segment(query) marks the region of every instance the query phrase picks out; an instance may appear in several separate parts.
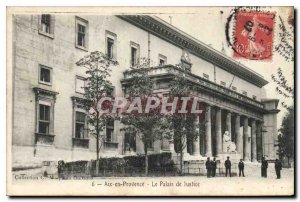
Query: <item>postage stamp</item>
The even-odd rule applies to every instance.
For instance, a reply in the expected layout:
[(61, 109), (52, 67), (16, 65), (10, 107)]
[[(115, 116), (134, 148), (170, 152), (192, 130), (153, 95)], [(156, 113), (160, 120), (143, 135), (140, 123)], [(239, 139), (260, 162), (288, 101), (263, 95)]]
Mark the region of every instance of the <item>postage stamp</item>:
[(275, 13), (268, 13), (253, 11), (248, 12), (246, 11), (238, 11), (236, 18), (235, 43), (234, 41), (234, 57), (238, 58), (241, 57), (249, 59), (258, 60), (271, 60), (272, 58), (273, 37), (274, 29), (274, 25)]

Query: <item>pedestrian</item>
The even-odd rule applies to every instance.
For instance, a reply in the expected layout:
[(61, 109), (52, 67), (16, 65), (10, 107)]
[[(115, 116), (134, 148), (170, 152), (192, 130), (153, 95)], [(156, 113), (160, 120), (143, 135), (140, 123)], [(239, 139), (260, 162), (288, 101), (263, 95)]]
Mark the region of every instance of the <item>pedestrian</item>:
[(244, 172), (244, 164), (243, 159), (240, 159), (240, 161), (238, 165), (239, 171), (239, 177), (241, 176), (241, 172), (244, 178), (245, 177)]
[(207, 177), (210, 178), (211, 176), (211, 166), (210, 157), (208, 157), (205, 166), (206, 164), (207, 173)]
[(230, 162), (229, 157), (228, 155), (227, 159), (224, 164), (226, 169), (225, 177), (226, 175), (226, 178), (229, 171), (229, 175), (231, 178), (231, 160)]
[(264, 170), (263, 165), (264, 157), (262, 157), (261, 164), (261, 177), (264, 177)]
[(261, 172), (262, 177), (268, 178), (267, 177), (267, 173), (268, 163), (266, 159), (264, 158), (266, 157), (262, 157)]
[(277, 158), (275, 161), (275, 167), (277, 178), (278, 179), (282, 178), (281, 177), (282, 164)]
[(211, 161), (211, 176), (214, 177), (215, 177), (216, 173), (217, 165), (216, 159), (214, 156), (213, 161)]

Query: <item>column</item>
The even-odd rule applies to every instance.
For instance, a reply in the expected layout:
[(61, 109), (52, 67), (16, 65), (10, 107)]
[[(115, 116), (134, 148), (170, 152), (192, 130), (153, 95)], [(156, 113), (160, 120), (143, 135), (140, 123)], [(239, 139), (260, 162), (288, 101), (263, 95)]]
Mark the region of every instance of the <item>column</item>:
[(249, 158), (248, 143), (248, 118), (246, 117), (244, 118), (243, 131), (243, 137), (244, 145), (243, 143), (244, 148), (243, 155), (244, 161), (248, 161), (250, 160)]
[(229, 133), (230, 138), (232, 138), (231, 129), (231, 112), (227, 112), (226, 119), (226, 131), (230, 132)]
[(253, 120), (251, 122), (251, 160), (252, 162), (256, 162), (257, 160), (257, 155), (256, 140), (256, 122), (257, 121)]
[(241, 153), (241, 159), (243, 156), (243, 136), (240, 132), (240, 115), (238, 114), (236, 114), (235, 119), (235, 131), (236, 143), (237, 151), (240, 155)]
[(210, 157), (212, 155), (212, 151), (211, 142), (212, 141), (211, 136), (211, 106), (207, 104), (206, 103), (205, 122), (205, 132), (206, 140), (205, 144), (206, 148), (206, 153), (205, 153), (207, 157)]
[(256, 136), (257, 152), (257, 160), (261, 160), (263, 155), (262, 150), (262, 124), (259, 120), (257, 124)]
[(196, 156), (200, 156), (200, 139), (199, 134), (200, 136), (199, 130), (200, 132), (199, 127), (199, 116), (200, 115), (196, 114), (195, 122), (194, 123), (196, 128), (196, 132), (195, 130), (197, 136), (193, 141), (193, 154), (191, 155)]
[(221, 110), (219, 107), (216, 112), (216, 150), (217, 156), (222, 153), (222, 128), (221, 121), (222, 123), (221, 114)]

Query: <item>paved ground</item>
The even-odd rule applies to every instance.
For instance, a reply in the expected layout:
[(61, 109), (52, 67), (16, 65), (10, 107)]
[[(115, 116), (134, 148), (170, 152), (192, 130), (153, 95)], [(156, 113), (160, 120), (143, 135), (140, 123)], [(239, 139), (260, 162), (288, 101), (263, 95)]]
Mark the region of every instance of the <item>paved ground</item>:
[[(126, 194), (146, 194), (150, 192), (157, 195), (214, 195), (212, 196), (221, 195), (288, 195), (293, 195), (294, 191), (294, 169), (282, 169), (282, 179), (276, 179), (275, 171), (271, 163), (271, 165), (268, 170), (268, 178), (260, 178), (260, 170), (255, 166), (248, 166), (248, 172), (245, 170), (246, 177), (224, 177), (208, 178), (204, 176), (161, 177), (144, 177), (110, 178), (94, 178), (93, 181), (97, 184), (102, 184), (98, 187), (109, 188), (105, 186), (105, 182), (110, 182), (122, 184), (125, 182), (125, 186), (117, 187), (115, 183), (113, 186), (122, 192), (122, 189), (130, 187), (129, 191), (126, 190)], [(13, 172), (13, 175), (19, 175), (24, 174), (27, 176), (41, 176), (41, 169), (32, 169), (30, 170), (26, 170)], [(141, 183), (144, 182), (143, 187), (135, 186), (126, 183)], [(181, 186), (176, 186), (178, 182), (180, 182)], [(107, 190), (107, 194), (111, 191)]]

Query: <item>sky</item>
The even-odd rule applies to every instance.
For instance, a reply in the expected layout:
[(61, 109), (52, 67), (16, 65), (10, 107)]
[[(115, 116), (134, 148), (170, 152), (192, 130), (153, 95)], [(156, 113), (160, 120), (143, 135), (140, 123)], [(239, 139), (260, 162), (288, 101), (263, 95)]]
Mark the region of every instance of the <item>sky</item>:
[[(186, 12), (180, 11), (177, 13), (171, 12), (167, 14), (157, 14), (155, 15), (192, 36), (209, 45), (215, 49), (221, 52), (223, 47), (224, 49), (223, 53), (230, 57), (233, 57), (233, 49), (227, 45), (225, 30), (227, 19), (230, 15), (233, 8), (231, 7), (198, 7), (191, 11), (187, 10)], [(276, 75), (278, 67), (281, 67), (283, 73), (291, 87), (294, 83), (293, 73), (294, 71), (294, 61), (286, 61), (278, 52), (274, 51), (274, 46), (280, 43), (281, 40), (279, 27), (281, 23), (280, 16), (284, 23), (284, 24), (288, 31), (293, 32), (288, 23), (288, 17), (291, 12), (289, 7), (271, 7), (263, 9), (275, 12), (273, 43), (273, 52), (272, 59), (267, 61), (263, 60), (252, 60), (244, 58), (234, 58), (234, 59), (260, 74), (269, 82), (265, 87), (266, 93), (266, 97), (279, 99), (289, 105), (293, 103), (293, 99), (287, 99), (280, 95), (275, 90), (276, 86), (271, 77), (272, 74)], [(282, 119), (286, 112), (279, 102), (278, 108), (281, 110), (278, 115), (278, 128), (281, 126)], [(293, 40), (288, 42), (293, 45)]]

